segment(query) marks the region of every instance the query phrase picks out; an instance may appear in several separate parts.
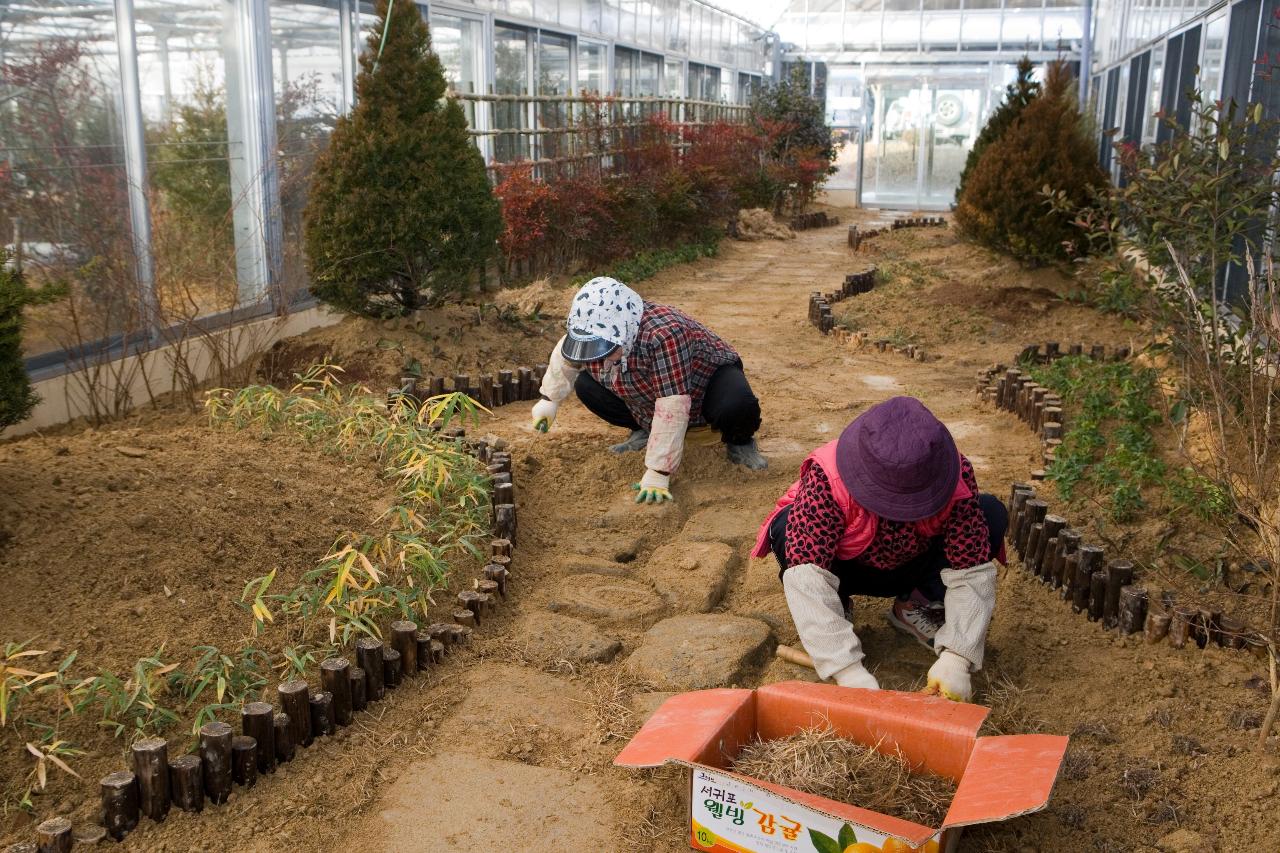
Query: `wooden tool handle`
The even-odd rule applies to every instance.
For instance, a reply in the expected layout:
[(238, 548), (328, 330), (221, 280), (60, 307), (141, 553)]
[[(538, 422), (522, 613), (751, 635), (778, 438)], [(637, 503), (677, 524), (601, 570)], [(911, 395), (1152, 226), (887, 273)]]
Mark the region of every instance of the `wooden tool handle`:
[(790, 647), (786, 645), (779, 645), (776, 650), (776, 657), (786, 662), (812, 669), (816, 669), (811, 658), (808, 654), (801, 650)]

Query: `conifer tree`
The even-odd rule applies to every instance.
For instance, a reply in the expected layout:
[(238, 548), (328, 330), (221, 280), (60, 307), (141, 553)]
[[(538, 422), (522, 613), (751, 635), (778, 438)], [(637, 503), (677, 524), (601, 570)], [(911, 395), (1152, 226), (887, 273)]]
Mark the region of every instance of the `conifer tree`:
[[(1107, 179), (1097, 161), (1097, 145), (1088, 124), (1078, 109), (1074, 78), (1064, 62), (1051, 63), (1043, 89), (1000, 137), (986, 149), (973, 171), (955, 210), (956, 225), (974, 240), (1034, 264), (1064, 259), (1084, 247), (1080, 232), (1065, 211), (1083, 208)], [(1064, 193), (1068, 203), (1056, 208), (1049, 204), (1044, 190)]]
[(1034, 65), (1025, 54), (1017, 63), (1017, 78), (1006, 89), (1004, 100), (988, 119), (976, 138), (962, 170), (956, 192), (957, 202), (963, 193), (968, 177), (986, 149), (1004, 133), (1040, 91), (1040, 84), (1032, 79)]
[(21, 343), (24, 307), (34, 301), (33, 295), (26, 286), (22, 275), (15, 269), (8, 266), (9, 255), (0, 249), (0, 430), (25, 419), (39, 399), (33, 392), (25, 367)]
[(481, 156), (468, 136), (465, 114), (456, 100), (447, 96), (442, 64), (431, 49), (429, 32), (417, 5), (410, 0), (376, 0), (376, 17), (356, 82), (357, 104), (350, 115), (339, 119), (327, 147), (317, 161), (305, 217), (305, 240), (313, 293), (324, 302), (352, 312), (374, 316), (398, 315), (464, 289), (470, 276), (493, 254), (501, 223), (498, 204), (491, 191)]

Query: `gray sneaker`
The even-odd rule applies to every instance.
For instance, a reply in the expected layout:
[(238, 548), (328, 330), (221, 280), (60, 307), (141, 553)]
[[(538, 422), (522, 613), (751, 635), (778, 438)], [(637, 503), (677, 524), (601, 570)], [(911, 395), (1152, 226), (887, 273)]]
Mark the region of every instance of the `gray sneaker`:
[(758, 449), (756, 441), (752, 438), (747, 444), (726, 444), (728, 458), (731, 462), (742, 465), (751, 470), (764, 470), (768, 464), (767, 459)]
[(641, 451), (646, 448), (649, 436), (648, 430), (637, 429), (632, 431), (629, 436), (624, 442), (614, 445), (612, 445), (608, 448), (611, 452), (619, 454), (636, 451)]

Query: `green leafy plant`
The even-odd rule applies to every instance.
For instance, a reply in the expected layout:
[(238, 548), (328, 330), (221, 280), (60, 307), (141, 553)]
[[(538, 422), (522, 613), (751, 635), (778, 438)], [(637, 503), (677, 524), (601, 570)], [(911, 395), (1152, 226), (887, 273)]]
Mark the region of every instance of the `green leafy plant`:
[(396, 502), (378, 519), (378, 534), (345, 533), (292, 590), (269, 594), (271, 575), (248, 582), (243, 597), (258, 631), (278, 613), (300, 621), (303, 640), (343, 645), (359, 635), (380, 636), (380, 623), (390, 616), (426, 615), (432, 591), (446, 581), (450, 556), (456, 552), (479, 555), (474, 542), (488, 532), (489, 478), (459, 440), (444, 435), (450, 424), (474, 420), (481, 408), (466, 395), (453, 393), (427, 399), (419, 406), (389, 407), (363, 387), (340, 384), (339, 373), (332, 365), (317, 365), (298, 377), (297, 385), (285, 392), (266, 386), (210, 392), (207, 404), (212, 421), (240, 428), (257, 427), (269, 433), (286, 429), (345, 458), (367, 458), (371, 452), (383, 467), (383, 475), (396, 489)]
[(215, 720), (218, 712), (235, 710), (247, 701), (254, 701), (266, 684), (267, 658), (263, 651), (250, 647), (241, 648), (232, 656), (213, 646), (206, 645), (195, 648), (202, 654), (189, 672), (175, 671), (169, 683), (184, 700), (183, 711), (188, 710), (205, 699), (197, 712), (191, 730), (194, 736), (205, 723)]
[(830, 126), (825, 120), (825, 103), (809, 93), (809, 86), (802, 69), (794, 68), (790, 77), (776, 84), (763, 87), (753, 96), (751, 103), (751, 121), (770, 141), (768, 154), (775, 167), (772, 174), (781, 186), (775, 198), (775, 209), (779, 210), (787, 204), (799, 212), (808, 203), (827, 177), (836, 171), (834, 164), (837, 155)]
[(126, 732), (139, 736), (160, 732), (177, 722), (179, 718), (175, 710), (163, 704), (161, 700), (167, 700), (170, 677), (178, 668), (178, 664), (165, 664), (161, 657), (165, 649), (163, 644), (156, 652), (135, 662), (131, 676), (123, 679), (113, 672), (102, 670), (97, 677), (86, 679), (77, 685), (73, 693), (76, 698), (75, 711), (79, 713), (94, 705), (100, 706), (103, 726), (111, 729), (117, 738)]
[(493, 253), (501, 225), (498, 204), (490, 189), (482, 158), (468, 135), (466, 116), (455, 98), (448, 97), (443, 67), (431, 47), (429, 31), (416, 4), (377, 0), (368, 49), (361, 54), (356, 106), (350, 115), (338, 119), (326, 150), (318, 157), (305, 214), (305, 241), (313, 294), (326, 303), (354, 313), (381, 317), (405, 313), (460, 291)]

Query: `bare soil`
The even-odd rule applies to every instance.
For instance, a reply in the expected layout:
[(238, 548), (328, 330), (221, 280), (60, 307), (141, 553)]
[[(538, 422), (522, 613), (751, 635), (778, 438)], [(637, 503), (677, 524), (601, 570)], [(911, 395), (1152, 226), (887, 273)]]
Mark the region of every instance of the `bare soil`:
[[(1128, 342), (1137, 330), (1062, 299), (1071, 283), (1053, 270), (1026, 271), (936, 228), (885, 234), (853, 256), (839, 227), (801, 232), (792, 242), (725, 243), (719, 257), (672, 269), (637, 287), (646, 298), (685, 309), (737, 346), (765, 414), (759, 441), (771, 467), (751, 473), (731, 465), (719, 447), (692, 447), (674, 483), (675, 506), (631, 506), (628, 486), (643, 473), (641, 455), (615, 456), (605, 449), (619, 434), (570, 401), (547, 436), (530, 432), (526, 403), (501, 408), (484, 427), (512, 443), (521, 537), (513, 566), (512, 594), (475, 644), (432, 674), (405, 685), (350, 726), (224, 806), (139, 827), (122, 850), (602, 850), (675, 851), (687, 848), (676, 772), (625, 772), (610, 765), (625, 739), (667, 694), (637, 680), (625, 663), (649, 628), (661, 618), (703, 609), (762, 620), (778, 643), (797, 643), (772, 559), (748, 559), (749, 538), (812, 447), (828, 440), (866, 406), (899, 392), (919, 396), (949, 425), (985, 489), (1001, 496), (1035, 464), (1038, 446), (1020, 421), (976, 404), (972, 391), (975, 370), (1009, 357), (1028, 341)], [(4, 637), (86, 646), (103, 662), (130, 661), (166, 639), (185, 645), (246, 621), (234, 603), (244, 582), (275, 565), (301, 567), (318, 557), (338, 529), (368, 518), (381, 498), (377, 479), (286, 442), (212, 432), (195, 419), (148, 418), (114, 430), (18, 440), (0, 447), (11, 593), (0, 605)], [(965, 834), (962, 851), (1147, 851), (1180, 827), (1199, 835), (1208, 849), (1280, 850), (1280, 828), (1270, 816), (1280, 782), (1280, 746), (1252, 750), (1266, 698), (1261, 663), (1236, 652), (1177, 650), (1110, 636), (1071, 612), (1015, 565), (1002, 573), (979, 698), (994, 703), (993, 730), (1072, 734), (1068, 763), (1046, 811)], [(394, 377), (401, 357), (418, 358), (427, 373), (544, 361), (559, 320), (526, 333), (481, 321), (450, 338), (446, 327), (471, 309), (457, 308), (419, 329), (386, 329), (361, 320), (317, 332), (282, 349), (302, 365), (316, 346), (357, 362), (369, 377)], [(870, 262), (888, 273), (878, 291), (840, 304), (851, 322), (880, 336), (902, 335), (943, 356), (933, 363), (841, 347), (806, 323), (806, 295), (830, 288)], [(858, 600), (856, 626), (883, 687), (920, 688), (932, 655), (888, 626), (883, 601)], [(698, 560), (696, 571), (725, 572), (723, 596), (696, 601), (673, 595), (671, 553), (710, 539), (730, 546), (731, 561)], [(92, 813), (97, 776), (120, 757), (81, 761), (87, 782), (56, 775), (38, 812)], [(550, 617), (575, 618), (622, 647), (593, 644), (594, 662), (541, 626)], [(733, 677), (740, 687), (814, 675), (771, 658)], [(134, 460), (111, 448), (124, 441), (151, 449)], [(75, 503), (75, 478), (92, 480), (96, 491)], [(112, 493), (107, 479), (126, 477), (137, 485)], [(867, 212), (840, 210), (843, 222), (874, 218)], [(6, 743), (6, 767), (26, 760)], [(135, 529), (128, 521), (145, 513), (156, 519)]]

